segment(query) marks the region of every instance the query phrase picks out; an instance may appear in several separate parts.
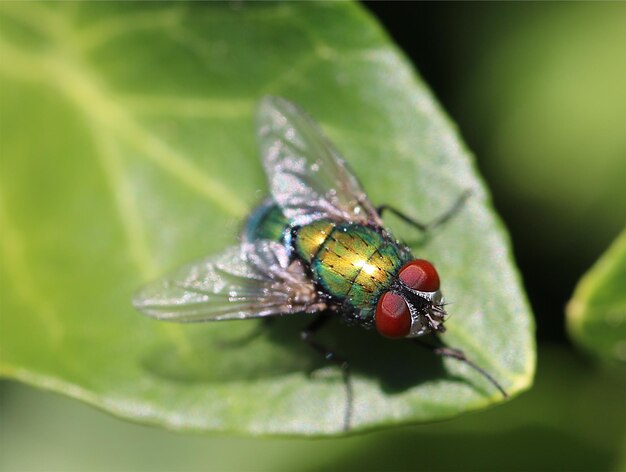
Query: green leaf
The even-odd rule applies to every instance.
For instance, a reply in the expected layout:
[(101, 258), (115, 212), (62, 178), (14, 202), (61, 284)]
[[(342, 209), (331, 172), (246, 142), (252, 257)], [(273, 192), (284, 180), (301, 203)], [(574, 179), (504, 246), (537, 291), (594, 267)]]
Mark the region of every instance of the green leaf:
[[(143, 317), (130, 306), (131, 295), (140, 285), (188, 261), (214, 253), (235, 242), (242, 220), (267, 190), (253, 135), (252, 114), (258, 99), (265, 94), (282, 95), (298, 103), (320, 123), (356, 171), (375, 204), (388, 203), (426, 222), (442, 213), (468, 188), (473, 192), (469, 201), (447, 225), (425, 239), (390, 217), (391, 229), (415, 242), (415, 252), (437, 264), (452, 314), (444, 340), (493, 374), (513, 396), (531, 385), (535, 363), (533, 321), (509, 250), (509, 242), (469, 154), (429, 91), (375, 22), (355, 3), (210, 3), (94, 3), (22, 4), (5, 2), (0, 5), (0, 89), (2, 169), (0, 176), (1, 286), (0, 372), (5, 376), (75, 397), (122, 417), (182, 430), (217, 430), (264, 434), (320, 435), (341, 433), (346, 397), (340, 374), (299, 341), (298, 331), (311, 320), (305, 316), (281, 319), (256, 339), (237, 341), (255, 330), (257, 321), (175, 325)], [(409, 343), (385, 340), (374, 333), (335, 324), (318, 337), (351, 362), (354, 388), (353, 431), (446, 418), (497, 403), (502, 397), (485, 379), (456, 360), (441, 360)]]
[(567, 326), (570, 334), (574, 341), (587, 350), (603, 358), (626, 362), (626, 231), (625, 229), (588, 272), (581, 278), (567, 307)]

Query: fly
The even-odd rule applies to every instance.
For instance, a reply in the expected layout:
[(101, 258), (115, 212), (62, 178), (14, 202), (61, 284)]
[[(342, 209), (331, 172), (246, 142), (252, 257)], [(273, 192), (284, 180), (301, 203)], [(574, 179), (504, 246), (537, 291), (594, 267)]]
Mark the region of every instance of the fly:
[[(341, 367), (347, 397), (343, 428), (349, 429), (352, 412), (352, 392), (349, 363), (316, 341), (313, 335), (335, 314), (348, 323), (365, 328), (374, 328), (383, 336), (394, 339), (415, 339), (430, 333), (443, 334), (446, 312), (438, 272), (429, 261), (415, 258), (408, 247), (394, 238), (382, 223), (382, 212), (388, 210), (420, 230), (425, 231), (444, 222), (459, 209), (466, 196), (462, 196), (454, 207), (431, 224), (424, 225), (388, 206), (374, 207), (345, 161), (312, 120), (292, 103), (280, 97), (266, 97), (259, 104), (256, 117), (258, 139), (271, 196), (253, 211), (246, 221), (240, 244), (227, 249), (220, 254), (190, 264), (169, 275), (146, 286), (134, 297), (133, 304), (138, 310), (157, 319), (180, 322), (193, 322), (261, 318), (291, 314), (310, 314), (316, 317), (301, 333), (302, 339), (321, 355)], [(438, 346), (428, 346), (435, 354), (460, 360), (479, 372), (507, 398), (507, 393), (490, 374), (466, 358), (462, 351), (448, 347), (439, 341)]]

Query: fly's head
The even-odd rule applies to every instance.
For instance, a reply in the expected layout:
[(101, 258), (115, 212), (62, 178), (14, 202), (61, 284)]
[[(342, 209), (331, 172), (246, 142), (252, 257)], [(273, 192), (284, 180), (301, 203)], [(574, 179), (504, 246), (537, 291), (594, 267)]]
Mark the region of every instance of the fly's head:
[(433, 265), (426, 260), (416, 259), (404, 265), (388, 291), (384, 292), (378, 301), (375, 314), (375, 324), (379, 333), (388, 338), (411, 338), (434, 332), (443, 333), (445, 329), (443, 323), (447, 315), (444, 309), (444, 302), (440, 287), (439, 275)]

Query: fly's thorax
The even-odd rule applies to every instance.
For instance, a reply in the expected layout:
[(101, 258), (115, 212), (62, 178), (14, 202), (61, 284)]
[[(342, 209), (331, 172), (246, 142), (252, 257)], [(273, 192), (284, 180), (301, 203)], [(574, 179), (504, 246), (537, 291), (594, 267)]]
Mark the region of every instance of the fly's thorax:
[(310, 264), (312, 274), (315, 280), (329, 296), (341, 302), (344, 307), (357, 311), (366, 309), (363, 313), (373, 313), (370, 308), (375, 305), (380, 294), (390, 286), (395, 275), (403, 263), (402, 250), (397, 243), (381, 232), (366, 226), (347, 223), (337, 224), (330, 220), (318, 220), (299, 229), (295, 243), (296, 252), (302, 259)]
[(321, 251), (331, 234), (335, 231), (336, 227), (335, 223), (330, 220), (325, 219), (321, 219), (304, 226), (299, 229), (295, 240), (295, 249), (298, 255), (306, 262), (311, 264)]

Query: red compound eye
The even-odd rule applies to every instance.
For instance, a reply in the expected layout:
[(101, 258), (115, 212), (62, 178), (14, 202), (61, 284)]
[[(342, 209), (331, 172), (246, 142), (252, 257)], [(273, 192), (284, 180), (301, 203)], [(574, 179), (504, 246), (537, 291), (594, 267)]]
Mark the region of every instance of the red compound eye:
[(381, 297), (377, 305), (375, 315), (375, 324), (378, 331), (381, 335), (390, 338), (402, 338), (408, 335), (411, 327), (411, 318), (408, 306), (405, 301), (401, 296), (391, 292), (385, 292)]
[(438, 273), (432, 264), (426, 260), (416, 259), (404, 265), (400, 270), (399, 277), (408, 287), (425, 292), (433, 292), (439, 290), (440, 284)]

